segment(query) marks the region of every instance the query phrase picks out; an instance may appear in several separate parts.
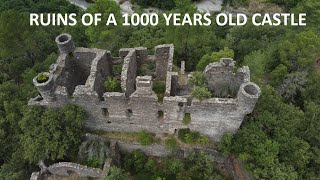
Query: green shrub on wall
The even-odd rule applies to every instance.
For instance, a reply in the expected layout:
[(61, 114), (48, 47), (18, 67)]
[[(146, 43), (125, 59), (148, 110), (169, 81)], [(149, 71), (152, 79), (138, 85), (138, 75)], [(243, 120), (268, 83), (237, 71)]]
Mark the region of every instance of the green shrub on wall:
[(184, 117), (183, 118), (183, 122), (186, 126), (187, 125), (190, 123), (191, 120), (191, 117), (190, 113), (185, 113)]
[(207, 99), (205, 98), (210, 98), (212, 94), (211, 93), (207, 87), (196, 87), (192, 92), (192, 96), (200, 100)]
[(104, 83), (104, 85), (106, 89), (107, 92), (121, 92), (121, 84), (119, 80), (114, 77), (108, 77)]
[(210, 139), (206, 136), (200, 135), (200, 133), (196, 131), (192, 131), (188, 128), (184, 129), (180, 129), (178, 133), (178, 138), (183, 142), (189, 144), (194, 144), (198, 143), (203, 144), (208, 144), (210, 143)]
[(38, 77), (36, 78), (38, 83), (42, 83), (46, 82), (49, 78), (49, 75), (45, 73), (40, 73), (36, 76)]

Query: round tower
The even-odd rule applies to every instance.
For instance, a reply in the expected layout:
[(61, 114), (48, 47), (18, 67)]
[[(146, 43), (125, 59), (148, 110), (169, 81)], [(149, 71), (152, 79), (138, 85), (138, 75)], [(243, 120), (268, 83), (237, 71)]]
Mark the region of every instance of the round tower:
[(242, 108), (244, 114), (248, 114), (252, 112), (260, 95), (261, 95), (261, 91), (259, 86), (252, 82), (246, 82), (241, 85), (237, 95), (238, 103), (241, 110)]
[(47, 78), (42, 81), (39, 81), (38, 77), (39, 75), (34, 78), (33, 81), (33, 82), (36, 87), (38, 91), (41, 95), (43, 99), (47, 102), (53, 101), (55, 97), (53, 90), (54, 86), (54, 84), (53, 77), (51, 73), (46, 72), (44, 73), (40, 73), (47, 77)]
[(65, 53), (69, 53), (68, 54), (73, 52), (75, 48), (75, 46), (73, 42), (72, 37), (70, 34), (64, 33), (56, 37), (55, 41), (56, 41), (58, 47), (61, 54)]

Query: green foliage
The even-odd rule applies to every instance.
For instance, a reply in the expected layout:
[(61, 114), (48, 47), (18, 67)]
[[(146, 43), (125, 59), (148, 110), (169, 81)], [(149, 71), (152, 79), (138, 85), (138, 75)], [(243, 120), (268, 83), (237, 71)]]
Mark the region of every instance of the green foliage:
[(120, 24), (121, 17), (120, 8), (118, 4), (115, 1), (111, 0), (98, 0), (84, 12), (93, 14), (97, 13), (101, 13), (102, 15), (101, 17), (102, 21), (96, 26), (88, 26), (85, 30), (85, 34), (89, 36), (89, 41), (91, 42), (93, 47), (97, 47), (102, 48), (109, 49), (113, 52), (115, 47), (119, 42), (120, 38), (121, 40), (122, 38), (118, 36), (122, 34), (120, 32), (124, 30), (125, 28), (122, 29), (122, 26), (114, 26), (112, 25), (106, 26), (109, 14), (113, 13), (118, 22), (116, 23)]
[(196, 66), (197, 71), (203, 71), (206, 67), (208, 64), (219, 61), (222, 58), (234, 58), (234, 54), (233, 50), (228, 48), (228, 47), (223, 48), (225, 49), (218, 51), (220, 52), (214, 52), (210, 55), (207, 54), (203, 56), (197, 65), (197, 68)]
[(200, 135), (200, 133), (195, 131), (193, 132), (188, 128), (186, 129), (180, 129), (178, 133), (178, 138), (183, 142), (189, 144), (194, 144), (198, 143), (203, 144), (208, 144), (210, 143), (210, 139), (206, 136)]
[(122, 91), (121, 87), (121, 83), (120, 82), (117, 78), (113, 77), (111, 77), (109, 76), (104, 83), (104, 85), (106, 89), (107, 92), (120, 92)]
[[(300, 132), (302, 137), (311, 145), (310, 150), (311, 150), (310, 154), (311, 158), (311, 163), (315, 166), (311, 167), (314, 171), (315, 170), (320, 168), (320, 160), (319, 156), (320, 148), (320, 137), (319, 133), (320, 129), (320, 116), (319, 111), (320, 105), (310, 101), (305, 103), (305, 121), (302, 125)], [(304, 147), (306, 146), (305, 144)]]
[(153, 61), (148, 61), (148, 62), (142, 65), (141, 66), (138, 70), (138, 75), (140, 76), (144, 76), (149, 75), (147, 76), (152, 76), (155, 71), (156, 67), (156, 63)]
[(183, 122), (186, 126), (187, 125), (190, 123), (191, 119), (190, 113), (185, 113), (183, 118)]
[(165, 144), (168, 149), (173, 151), (177, 149), (178, 147), (176, 139), (174, 136), (169, 137), (167, 140), (166, 138)]
[(165, 81), (154, 81), (153, 84), (152, 90), (157, 94), (164, 94), (166, 89), (166, 86)]
[[(3, 0), (0, 4), (0, 141), (0, 179), (27, 179), (32, 171), (37, 171), (35, 164), (39, 158), (70, 158), (78, 146), (72, 147), (79, 139), (78, 135), (71, 133), (80, 129), (75, 118), (79, 113), (69, 115), (71, 120), (66, 121), (65, 114), (59, 110), (55, 112), (42, 109), (27, 110), (23, 111), (28, 99), (35, 96), (37, 92), (31, 81), (39, 72), (45, 72), (49, 65), (55, 61), (58, 55), (56, 45), (53, 39), (62, 32), (69, 32), (78, 46), (104, 48), (116, 54), (121, 47), (147, 47), (151, 53), (155, 45), (171, 43), (175, 44), (175, 66), (182, 60), (186, 61), (187, 71), (194, 71), (199, 61), (200, 69), (204, 69), (206, 65), (220, 59), (211, 55), (227, 46), (234, 51), (234, 58), (239, 64), (249, 65), (254, 81), (260, 82), (263, 91), (254, 112), (248, 116), (238, 132), (232, 139), (226, 138), (221, 145), (221, 150), (239, 155), (245, 162), (254, 179), (314, 179), (318, 178), (320, 152), (319, 147), (319, 128), (320, 78), (318, 70), (314, 65), (319, 56), (319, 10), (320, 4), (318, 0), (297, 1), (291, 0), (287, 1), (269, 0), (289, 8), (291, 13), (308, 13), (307, 26), (301, 27), (278, 26), (280, 27), (264, 26), (257, 27), (249, 23), (243, 26), (231, 26), (219, 27), (213, 24), (209, 27), (199, 26), (166, 26), (161, 19), (159, 25), (154, 27), (128, 27), (116, 26), (105, 26), (105, 22), (100, 22), (98, 26), (85, 27), (78, 25), (74, 27), (55, 27), (28, 26), (29, 12), (38, 13), (76, 13), (79, 18), (82, 14), (77, 7), (64, 0)], [(182, 160), (171, 158), (172, 165), (155, 167), (158, 162), (147, 160), (143, 162), (143, 173), (154, 172), (149, 178), (163, 177), (167, 179), (212, 179), (219, 178), (213, 171), (211, 175), (201, 166), (203, 161), (199, 160), (191, 161), (187, 163)], [(109, 13), (115, 13), (117, 21), (122, 19), (119, 6), (112, 0), (100, 0), (84, 12), (93, 13), (102, 13), (104, 21)], [(176, 0), (174, 12), (183, 14), (187, 12), (191, 15), (196, 12), (195, 5), (189, 0)], [(244, 5), (249, 1), (233, 1), (227, 1), (235, 6)], [(303, 78), (294, 76), (299, 72), (307, 71), (308, 75)], [(117, 65), (115, 73), (117, 77), (121, 72), (121, 65)], [(207, 142), (206, 137), (201, 137), (196, 141)], [(284, 89), (280, 97), (275, 89)], [(193, 135), (188, 135), (187, 140), (192, 142)], [(149, 67), (145, 68), (149, 71), (141, 73), (150, 74)], [(94, 158), (91, 163), (97, 164)], [(181, 137), (185, 141), (185, 134)], [(264, 86), (268, 83), (272, 86)]]
[(109, 174), (106, 178), (105, 176), (105, 180), (128, 180), (130, 179), (129, 174), (124, 171), (123, 169), (113, 166), (114, 167), (111, 167)]
[(304, 0), (284, 0), (286, 1), (282, 0), (268, 0), (269, 2), (274, 3), (279, 5), (284, 6), (288, 9), (290, 9), (294, 7), (299, 3), (303, 1)]
[(234, 6), (234, 7), (247, 6), (249, 5), (250, 0), (224, 0), (223, 2), (224, 4)]
[(73, 105), (69, 105), (61, 109), (54, 109), (44, 110), (43, 108), (35, 107), (26, 108), (24, 112), (24, 116), (19, 125), (23, 134), (21, 138), (21, 147), (24, 149), (23, 158), (31, 162), (36, 163), (40, 160), (49, 159), (53, 160), (60, 159), (66, 156), (73, 157), (75, 156), (77, 147), (79, 146), (82, 134), (82, 130), (84, 123), (85, 118), (85, 114), (83, 110)]
[(144, 7), (148, 7), (150, 6), (169, 10), (175, 7), (175, 1), (173, 0), (133, 0), (139, 4), (139, 5)]
[(266, 55), (263, 51), (259, 50), (258, 51), (254, 51), (248, 55), (244, 57), (244, 60), (243, 65), (245, 65), (249, 67), (251, 75), (251, 77), (259, 78), (263, 78), (264, 74), (265, 74), (266, 62)]
[(278, 49), (278, 55), (280, 59), (280, 63), (284, 64), (290, 71), (295, 70), (307, 70), (314, 67), (316, 57), (317, 59), (319, 55), (319, 50), (316, 48), (320, 46), (320, 39), (319, 35), (318, 35), (312, 31), (304, 31), (297, 34), (293, 35), (280, 43), (279, 42)]
[(125, 156), (123, 163), (124, 169), (133, 173), (140, 173), (144, 172), (145, 168), (145, 164), (147, 163), (147, 158), (144, 154), (143, 152), (139, 151), (135, 151)]
[(46, 82), (49, 78), (48, 74), (44, 73), (39, 73), (37, 76), (37, 82), (40, 83)]
[(291, 73), (285, 76), (284, 80), (280, 86), (279, 89), (279, 94), (283, 97), (288, 101), (295, 104), (299, 104), (299, 100), (301, 99), (301, 95), (305, 90), (305, 86), (307, 82), (307, 73), (305, 72), (293, 72), (295, 73)]
[(191, 179), (212, 179), (216, 180), (223, 179), (216, 171), (212, 165), (213, 163), (214, 165), (214, 160), (212, 156), (209, 155), (202, 151), (199, 152), (191, 151), (188, 155), (186, 164), (190, 167), (186, 170), (187, 176), (188, 177)]
[[(163, 100), (166, 88), (166, 84), (165, 81), (154, 81), (153, 84), (152, 89), (157, 95), (159, 103), (160, 102), (164, 101)], [(162, 116), (163, 118), (163, 114), (162, 112)]]
[(226, 156), (230, 154), (230, 151), (232, 143), (232, 138), (233, 138), (232, 134), (228, 133), (225, 133), (221, 139), (221, 140), (218, 146), (218, 149), (221, 153), (222, 151), (222, 154)]
[(149, 145), (153, 143), (154, 141), (153, 135), (152, 134), (147, 132), (144, 130), (138, 133), (139, 142), (143, 145)]
[(319, 92), (320, 86), (320, 74), (318, 73), (311, 73), (313, 74), (309, 74), (308, 80), (306, 85), (305, 88), (306, 89), (303, 93), (303, 98), (307, 101), (312, 101), (318, 104), (320, 104), (320, 90)]
[(285, 65), (281, 64), (277, 66), (271, 73), (272, 80), (271, 84), (276, 87), (279, 86), (283, 79), (288, 73), (287, 67)]
[(206, 99), (211, 97), (212, 95), (208, 88), (206, 87), (195, 87), (195, 88), (192, 92), (192, 96), (200, 100)]
[(246, 25), (242, 26), (234, 26), (228, 30), (228, 34), (222, 37), (225, 39), (222, 42), (223, 46), (228, 47), (234, 50), (235, 59), (241, 63), (244, 57), (254, 51), (261, 49), (266, 49), (272, 47), (270, 42), (277, 41), (285, 32), (283, 28), (281, 27), (274, 28), (273, 26), (256, 26), (251, 23), (247, 23)]
[(123, 163), (123, 167), (128, 171), (130, 171), (133, 176), (138, 179), (200, 179), (198, 178), (207, 179), (223, 179), (216, 171), (212, 164), (214, 164), (213, 157), (201, 151), (197, 152), (193, 151), (189, 153), (187, 159), (180, 159), (175, 157), (159, 158), (154, 159), (150, 157), (148, 158), (140, 151), (135, 151), (125, 156)]
[(78, 154), (80, 161), (91, 167), (102, 168), (106, 158), (110, 156), (109, 144), (103, 141), (96, 139), (89, 139), (85, 141), (80, 145)]
[(207, 83), (203, 73), (198, 71), (194, 72), (193, 71), (191, 78), (190, 77), (189, 82), (193, 85), (203, 87), (205, 87)]

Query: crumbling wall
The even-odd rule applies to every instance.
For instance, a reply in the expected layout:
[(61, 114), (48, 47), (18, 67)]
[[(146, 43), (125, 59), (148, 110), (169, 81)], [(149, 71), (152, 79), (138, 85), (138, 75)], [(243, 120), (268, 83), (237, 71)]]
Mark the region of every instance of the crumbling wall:
[[(248, 67), (238, 68), (237, 74), (233, 72), (235, 62), (231, 59), (223, 59), (219, 62), (209, 64), (204, 71), (205, 77), (212, 92), (222, 88), (227, 84), (238, 89), (237, 94), (230, 98), (213, 98), (200, 101), (191, 97), (190, 93), (193, 87), (188, 84), (189, 74), (172, 72), (174, 46), (170, 45), (162, 45), (155, 47), (155, 56), (148, 56), (146, 48), (128, 48), (119, 50), (119, 57), (112, 57), (110, 52), (101, 49), (73, 48), (71, 36), (63, 36), (57, 43), (61, 53), (56, 63), (50, 67), (49, 80), (44, 83), (38, 83), (34, 78), (34, 83), (41, 95), (28, 101), (30, 105), (40, 105), (50, 107), (60, 107), (69, 103), (78, 105), (86, 111), (88, 115), (86, 127), (93, 130), (136, 132), (143, 130), (158, 134), (163, 133), (173, 133), (182, 128), (189, 128), (206, 135), (217, 141), (226, 132), (236, 132), (246, 114), (251, 113), (261, 93), (259, 87), (255, 84), (250, 82), (250, 71)], [(114, 92), (104, 92), (103, 82), (112, 72), (113, 64), (122, 64), (121, 81), (122, 93)], [(155, 79), (153, 76), (137, 76), (138, 67), (149, 61), (156, 61)], [(165, 98), (160, 103), (156, 94), (152, 90), (152, 81), (166, 80)], [(190, 113), (192, 121), (188, 124), (183, 124), (183, 118), (186, 113)]]
[(233, 85), (233, 77), (234, 61), (233, 61), (230, 59), (222, 59), (221, 61), (212, 63), (207, 66), (204, 71), (204, 75), (208, 83), (208, 88), (212, 91), (217, 92), (226, 87)]
[(58, 68), (62, 70), (61, 71), (60, 75), (57, 77), (56, 81), (56, 85), (66, 87), (69, 95), (72, 95), (76, 86), (79, 85), (85, 85), (90, 73), (92, 62), (96, 57), (96, 55), (93, 50), (85, 48), (76, 48), (73, 53), (72, 55), (65, 56), (67, 57), (58, 63)]
[(155, 52), (156, 70), (156, 77), (159, 81), (160, 80), (166, 79), (166, 74), (167, 76), (168, 71), (172, 71), (173, 60), (173, 56), (174, 48), (172, 44), (167, 44), (165, 45), (160, 45), (155, 47)]
[(194, 99), (190, 108), (190, 112), (191, 120), (189, 125), (189, 129), (200, 132), (203, 134), (207, 135), (217, 142), (220, 138), (225, 132), (235, 133), (240, 126), (243, 119), (244, 115), (239, 113), (237, 107), (238, 107), (236, 99), (228, 99), (212, 98), (201, 101)]
[(146, 146), (144, 146), (138, 143), (129, 143), (131, 144), (121, 142), (117, 142), (117, 144), (119, 148), (120, 152), (125, 153), (130, 153), (134, 151), (139, 150), (146, 154), (148, 156), (165, 157), (171, 154), (171, 151), (167, 149), (167, 148), (163, 146), (158, 144), (154, 144)]
[(48, 171), (53, 174), (63, 176), (69, 176), (71, 171), (77, 174), (81, 177), (95, 177), (93, 178), (103, 177), (104, 175), (103, 171), (102, 170), (97, 168), (93, 168), (89, 167), (74, 163), (68, 162), (59, 162), (61, 163), (54, 164), (48, 167)]
[(102, 98), (102, 96), (105, 91), (104, 82), (107, 78), (107, 77), (112, 75), (112, 60), (111, 53), (109, 52), (104, 51), (100, 51), (97, 53), (97, 57), (93, 60), (91, 67), (90, 75), (86, 83), (91, 88), (98, 93), (99, 97)]
[(122, 68), (121, 79), (121, 85), (122, 89), (126, 96), (127, 97), (129, 97), (135, 90), (135, 81), (137, 74), (137, 66), (136, 57), (136, 53), (134, 49), (131, 49), (127, 55), (124, 59), (124, 63)]
[(140, 68), (141, 66), (142, 65), (148, 62), (148, 53), (147, 48), (143, 47), (136, 47), (138, 48), (134, 48), (136, 53), (136, 55), (137, 67)]

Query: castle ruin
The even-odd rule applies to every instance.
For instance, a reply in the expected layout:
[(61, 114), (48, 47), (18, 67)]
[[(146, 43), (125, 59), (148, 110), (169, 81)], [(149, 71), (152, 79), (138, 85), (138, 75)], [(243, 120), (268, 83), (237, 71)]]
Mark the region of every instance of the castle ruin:
[[(254, 83), (250, 82), (250, 72), (248, 67), (243, 67), (234, 72), (235, 62), (231, 59), (222, 59), (218, 62), (209, 64), (203, 72), (210, 91), (216, 91), (227, 85), (236, 91), (235, 96), (226, 98), (212, 98), (200, 100), (192, 97), (191, 93), (194, 87), (188, 80), (192, 74), (184, 71), (185, 63), (181, 61), (181, 70), (177, 72), (173, 71), (173, 64), (174, 46), (169, 44), (156, 46), (154, 55), (148, 55), (147, 49), (143, 47), (119, 49), (119, 57), (113, 57), (109, 51), (100, 49), (75, 47), (70, 34), (61, 34), (55, 39), (60, 52), (56, 63), (50, 66), (50, 71), (45, 73), (49, 78), (44, 82), (38, 82), (36, 77), (32, 80), (39, 92), (39, 96), (30, 100), (28, 105), (39, 105), (51, 108), (61, 107), (69, 103), (82, 107), (87, 113), (86, 128), (94, 130), (130, 132), (138, 132), (142, 130), (157, 134), (167, 133), (172, 134), (181, 129), (187, 128), (208, 136), (217, 142), (225, 132), (235, 133), (239, 128), (246, 114), (251, 113), (260, 95), (260, 88)], [(106, 92), (104, 82), (109, 77), (117, 77), (121, 82), (121, 92)], [(153, 84), (157, 81), (162, 81), (166, 85), (162, 100), (153, 90)], [(153, 72), (149, 73), (140, 72), (146, 65), (153, 63), (155, 67)], [(187, 113), (191, 119), (188, 124), (182, 122)], [(114, 74), (115, 67), (121, 67), (121, 74)]]

